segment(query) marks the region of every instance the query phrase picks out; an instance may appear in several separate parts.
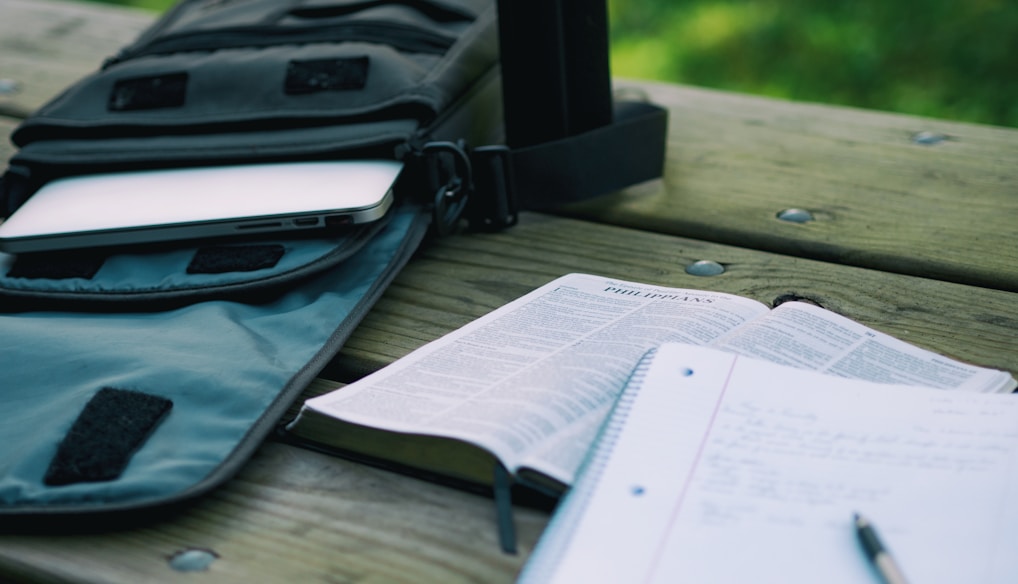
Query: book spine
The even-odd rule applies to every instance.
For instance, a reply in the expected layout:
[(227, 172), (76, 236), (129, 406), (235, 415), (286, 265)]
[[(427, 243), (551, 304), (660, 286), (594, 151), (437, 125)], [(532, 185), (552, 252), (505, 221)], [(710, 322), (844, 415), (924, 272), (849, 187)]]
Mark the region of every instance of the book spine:
[(520, 577), (517, 584), (534, 584), (540, 582), (552, 582), (560, 559), (565, 556), (565, 552), (581, 520), (614, 451), (615, 446), (625, 427), (630, 412), (642, 387), (656, 350), (651, 348), (644, 356), (631, 374), (609, 417), (603, 426), (586, 459), (580, 468), (573, 486), (553, 516)]

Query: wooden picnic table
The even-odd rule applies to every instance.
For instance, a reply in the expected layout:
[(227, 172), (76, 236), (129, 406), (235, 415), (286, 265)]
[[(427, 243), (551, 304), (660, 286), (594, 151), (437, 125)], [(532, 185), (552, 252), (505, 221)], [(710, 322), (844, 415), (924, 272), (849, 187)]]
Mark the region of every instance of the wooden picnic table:
[[(658, 83), (618, 81), (619, 91), (640, 92), (671, 110), (668, 161), (665, 178), (551, 213), (524, 213), (518, 226), (497, 234), (460, 234), (428, 244), (404, 269), (325, 373), (336, 381), (349, 382), (566, 272), (585, 272), (671, 286), (732, 292), (770, 303), (782, 295), (799, 295), (903, 340), (961, 360), (1018, 373), (1014, 331), (1018, 328), (1018, 130), (784, 101)], [(520, 553), (508, 556), (499, 550), (492, 502), (486, 498), (269, 440), (234, 479), (173, 517), (132, 528), (70, 533), (5, 533), (0, 529), (0, 581), (100, 582), (190, 581), (199, 576), (218, 582), (512, 582), (549, 519), (549, 511), (521, 506), (515, 509)], [(19, 120), (126, 43), (155, 18), (151, 13), (99, 5), (43, 0), (0, 0), (0, 128), (8, 135)], [(718, 262), (725, 272), (709, 277), (690, 275), (686, 268), (700, 259)], [(809, 220), (800, 223), (777, 217), (790, 208)], [(332, 386), (323, 380), (308, 387), (308, 396)], [(6, 142), (0, 148), (4, 161), (14, 150)]]

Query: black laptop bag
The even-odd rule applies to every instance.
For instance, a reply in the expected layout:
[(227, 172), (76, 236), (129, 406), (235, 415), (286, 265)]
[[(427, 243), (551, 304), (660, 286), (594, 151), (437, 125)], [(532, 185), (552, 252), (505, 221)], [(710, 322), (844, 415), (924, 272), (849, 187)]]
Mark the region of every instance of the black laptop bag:
[[(321, 371), (428, 233), (445, 234), (466, 224), (472, 229), (500, 229), (514, 224), (519, 209), (554, 205), (659, 176), (663, 162), (665, 113), (649, 103), (615, 103), (614, 124), (575, 136), (514, 150), (503, 145), (497, 8), (493, 0), (183, 0), (94, 73), (65, 90), (19, 126), (12, 136), (18, 149), (0, 183), (0, 214), (9, 214), (47, 182), (63, 176), (142, 169), (282, 161), (381, 158), (402, 160), (406, 166), (397, 188), (397, 203), (385, 219), (370, 225), (297, 238), (274, 237), (224, 242), (193, 242), (125, 249), (88, 249), (17, 256), (0, 253), (0, 406), (5, 414), (0, 427), (0, 514), (12, 520), (159, 509), (192, 499), (226, 480), (245, 462), (303, 388)], [(632, 155), (634, 142), (645, 145), (644, 153)], [(602, 182), (572, 178), (593, 173)]]

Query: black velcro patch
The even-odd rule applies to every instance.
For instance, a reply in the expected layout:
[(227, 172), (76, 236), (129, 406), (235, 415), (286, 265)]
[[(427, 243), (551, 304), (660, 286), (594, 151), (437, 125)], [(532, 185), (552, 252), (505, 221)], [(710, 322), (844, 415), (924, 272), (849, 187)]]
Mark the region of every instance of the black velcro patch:
[(362, 89), (366, 85), (369, 66), (369, 60), (367, 56), (359, 57), (337, 58), (310, 60), (293, 60), (288, 63), (285, 82), (285, 93), (289, 95), (329, 91), (352, 90)]
[(285, 253), (284, 246), (277, 244), (267, 244), (263, 245), (225, 246), (211, 246), (198, 249), (187, 268), (187, 274), (214, 274), (232, 272), (246, 272), (270, 268), (276, 265)]
[(187, 73), (180, 72), (153, 76), (140, 77), (117, 80), (111, 92), (107, 103), (109, 111), (121, 111), (144, 110), (178, 107), (184, 105), (185, 101), (188, 78)]
[(134, 453), (143, 443), (172, 407), (172, 400), (136, 391), (107, 388), (98, 391), (85, 406), (60, 444), (44, 478), (45, 484), (54, 486), (85, 482), (93, 482), (113, 480), (120, 476)]
[(11, 278), (44, 279), (64, 279), (77, 278), (90, 279), (94, 277), (106, 259), (104, 255), (86, 252), (64, 252), (60, 253), (43, 253), (18, 256), (15, 262), (6, 275)]

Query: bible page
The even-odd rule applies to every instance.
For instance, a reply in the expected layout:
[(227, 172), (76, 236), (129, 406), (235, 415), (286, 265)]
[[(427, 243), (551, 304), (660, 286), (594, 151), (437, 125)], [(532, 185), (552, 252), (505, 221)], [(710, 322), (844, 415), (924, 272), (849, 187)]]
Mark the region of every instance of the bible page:
[(713, 344), (716, 348), (791, 366), (819, 371), (838, 376), (887, 383), (915, 385), (974, 392), (1009, 392), (1017, 386), (1014, 378), (1007, 372), (979, 367), (947, 358), (897, 339), (827, 310), (803, 302), (789, 302), (776, 307), (770, 314), (731, 333)]
[(768, 311), (766, 305), (729, 294), (669, 288), (573, 273), (560, 278), (419, 349), (379, 371), (331, 393), (309, 400), (305, 406), (338, 419), (389, 430), (445, 436), (472, 442), (491, 451), (514, 473), (526, 457), (527, 466), (568, 485), (635, 365), (647, 350), (669, 340), (704, 345)]

